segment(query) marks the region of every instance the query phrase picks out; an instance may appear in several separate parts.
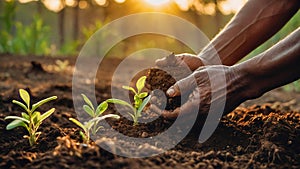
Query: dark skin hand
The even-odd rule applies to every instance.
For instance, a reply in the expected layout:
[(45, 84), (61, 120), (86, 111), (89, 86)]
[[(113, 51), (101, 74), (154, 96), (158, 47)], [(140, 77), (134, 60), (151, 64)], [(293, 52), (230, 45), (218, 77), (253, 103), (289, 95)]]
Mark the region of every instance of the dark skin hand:
[[(188, 101), (178, 108), (173, 111), (160, 110), (154, 104), (151, 108), (167, 118), (175, 118), (180, 113), (188, 114), (199, 107), (199, 113), (208, 113), (209, 106), (213, 103), (218, 103), (223, 102), (226, 96), (226, 101), (224, 113), (229, 113), (241, 103), (249, 99), (257, 98), (266, 92), (275, 88), (291, 82), (300, 78), (300, 42), (300, 32), (299, 28), (283, 40), (275, 45), (267, 51), (245, 62), (232, 66), (233, 65), (279, 30), (298, 10), (300, 2), (292, 0), (288, 1), (273, 0), (250, 0), (224, 29), (199, 55), (199, 60), (194, 56), (187, 55), (187, 54), (179, 56), (172, 64), (179, 65), (183, 63), (187, 64), (194, 72), (189, 76), (179, 81), (168, 90), (166, 94), (172, 97), (186, 94), (190, 95)], [(157, 61), (157, 65), (161, 67), (168, 64), (164, 58)], [(221, 65), (215, 58), (219, 56), (223, 65)], [(216, 98), (211, 98), (212, 93), (218, 94)], [(218, 55), (211, 49), (214, 47)], [(227, 92), (221, 92), (225, 88)], [(225, 81), (217, 80), (224, 78)], [(213, 66), (203, 66), (204, 64)], [(211, 87), (212, 80), (214, 85)]]

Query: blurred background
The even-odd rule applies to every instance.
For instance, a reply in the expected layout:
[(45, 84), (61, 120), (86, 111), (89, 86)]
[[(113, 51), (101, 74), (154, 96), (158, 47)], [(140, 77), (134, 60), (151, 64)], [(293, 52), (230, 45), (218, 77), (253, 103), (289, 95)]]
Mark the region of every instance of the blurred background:
[[(162, 12), (175, 15), (185, 19), (189, 21), (198, 27), (211, 39), (221, 30), (232, 17), (246, 2), (246, 0), (0, 0), (0, 54), (47, 56), (52, 57), (61, 56), (77, 56), (81, 48), (90, 36), (104, 25), (114, 20), (127, 15), (142, 12)], [(108, 53), (108, 57), (124, 57), (138, 50), (146, 48), (162, 48), (176, 53), (191, 52), (191, 50), (180, 42), (171, 38), (158, 35), (147, 34), (128, 38), (119, 43)], [(245, 59), (252, 57), (265, 50), (277, 42), (291, 32), (300, 26), (300, 11), (288, 22), (284, 28), (269, 40), (247, 56)], [(300, 86), (299, 82), (294, 82), (295, 85), (286, 87), (287, 90), (295, 90), (300, 91)]]

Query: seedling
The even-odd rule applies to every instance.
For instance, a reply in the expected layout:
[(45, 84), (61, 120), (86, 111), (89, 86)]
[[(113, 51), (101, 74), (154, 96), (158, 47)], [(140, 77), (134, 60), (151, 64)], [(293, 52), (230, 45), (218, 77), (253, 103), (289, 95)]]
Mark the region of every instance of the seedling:
[(141, 113), (144, 108), (150, 100), (151, 95), (150, 94), (147, 98), (148, 92), (142, 92), (143, 87), (144, 89), (145, 84), (146, 76), (142, 76), (141, 79), (140, 77), (136, 83), (136, 91), (133, 87), (127, 86), (123, 86), (121, 87), (134, 93), (134, 104), (132, 105), (129, 103), (123, 100), (119, 99), (114, 99), (114, 98), (106, 100), (108, 103), (112, 103), (117, 104), (124, 105), (130, 108), (132, 111), (127, 113), (132, 117), (133, 121), (133, 126), (138, 125), (138, 118), (141, 117)]
[(13, 121), (9, 123), (6, 127), (7, 130), (10, 130), (20, 126), (20, 127), (24, 127), (27, 129), (29, 136), (27, 135), (23, 136), (23, 137), (28, 139), (31, 146), (35, 144), (41, 133), (37, 131), (40, 126), (44, 120), (52, 114), (55, 110), (55, 108), (52, 108), (46, 112), (42, 114), (38, 111), (36, 111), (37, 108), (46, 103), (52, 100), (58, 99), (57, 98), (57, 96), (55, 96), (49, 97), (38, 102), (30, 106), (30, 97), (29, 93), (25, 90), (20, 88), (19, 92), (20, 96), (24, 103), (20, 102), (21, 101), (14, 100), (12, 101), (13, 103), (18, 105), (23, 109), (26, 111), (21, 113), (21, 117), (17, 116), (9, 116), (5, 117), (5, 121), (7, 119), (14, 119)]
[(94, 107), (92, 103), (88, 97), (85, 96), (87, 95), (82, 94), (82, 96), (86, 104), (87, 105), (83, 105), (84, 112), (85, 111), (91, 118), (89, 121), (82, 123), (77, 120), (73, 118), (70, 118), (68, 119), (77, 125), (81, 128), (82, 128), (84, 132), (80, 131), (80, 135), (81, 135), (85, 143), (88, 143), (90, 139), (90, 133), (91, 131), (93, 135), (95, 135), (99, 129), (103, 128), (103, 126), (98, 126), (98, 123), (102, 120), (106, 119), (107, 118), (114, 118), (118, 119), (121, 117), (120, 116), (113, 114), (102, 115), (106, 110), (108, 107), (108, 103), (105, 101), (98, 105), (96, 109)]

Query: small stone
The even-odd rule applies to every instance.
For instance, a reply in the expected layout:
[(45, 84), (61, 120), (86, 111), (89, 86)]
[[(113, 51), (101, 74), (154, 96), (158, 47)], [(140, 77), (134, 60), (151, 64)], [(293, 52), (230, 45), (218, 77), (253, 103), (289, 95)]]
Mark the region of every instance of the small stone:
[(142, 132), (142, 133), (141, 137), (144, 138), (148, 137), (150, 135), (146, 132)]

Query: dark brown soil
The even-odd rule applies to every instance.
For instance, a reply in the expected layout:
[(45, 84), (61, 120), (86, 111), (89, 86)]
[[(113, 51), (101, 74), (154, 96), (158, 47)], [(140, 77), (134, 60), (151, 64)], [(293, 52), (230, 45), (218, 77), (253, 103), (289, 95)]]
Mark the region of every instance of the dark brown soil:
[[(248, 107), (240, 107), (222, 118), (217, 129), (209, 140), (202, 144), (198, 143), (193, 134), (183, 140), (174, 148), (156, 156), (144, 158), (128, 158), (115, 155), (101, 148), (96, 143), (109, 143), (111, 147), (117, 149), (114, 151), (126, 151), (114, 146), (113, 137), (109, 138), (98, 138), (89, 145), (82, 144), (79, 134), (80, 129), (67, 119), (71, 117), (76, 118), (73, 106), (72, 91), (72, 74), (76, 58), (68, 58), (70, 65), (62, 70), (55, 68), (55, 58), (10, 56), (2, 55), (0, 61), (0, 168), (123, 168), (300, 168), (300, 113), (296, 111), (300, 106), (300, 93), (287, 93), (279, 89), (273, 91), (267, 94), (259, 100), (245, 103)], [(56, 112), (41, 125), (42, 134), (37, 145), (30, 147), (27, 140), (21, 137), (27, 133), (23, 128), (6, 131), (5, 127), (9, 122), (3, 118), (8, 115), (19, 115), (21, 110), (10, 102), (14, 99), (19, 99), (18, 88), (25, 88), (29, 90), (34, 102), (52, 95), (57, 95), (58, 99), (40, 108), (41, 113), (51, 107), (56, 107)], [(128, 136), (148, 138), (156, 135), (168, 128), (173, 123), (156, 116), (154, 121), (141, 124), (137, 127), (132, 127), (132, 122), (123, 117), (119, 121), (109, 120), (113, 128)], [(103, 65), (103, 70), (97, 73), (100, 80), (96, 80), (96, 95), (98, 103), (110, 97), (111, 87), (121, 89), (117, 86), (110, 86), (111, 78), (114, 68), (122, 61), (118, 59), (107, 59)], [(139, 147), (138, 154), (147, 151), (155, 151), (159, 148), (145, 144)], [(159, 89), (165, 91), (168, 84), (163, 88), (157, 85), (150, 89)], [(115, 107), (111, 106), (108, 113), (117, 113)], [(150, 73), (159, 73), (161, 70), (151, 69)], [(109, 129), (102, 129), (102, 133), (110, 133)], [(166, 142), (171, 142), (173, 137), (165, 138)], [(151, 116), (151, 112), (146, 113), (142, 118), (148, 119), (147, 113)], [(65, 61), (66, 58), (58, 58)], [(154, 84), (160, 84), (159, 80)], [(155, 83), (152, 78), (151, 83)], [(123, 143), (129, 145), (133, 143)]]

